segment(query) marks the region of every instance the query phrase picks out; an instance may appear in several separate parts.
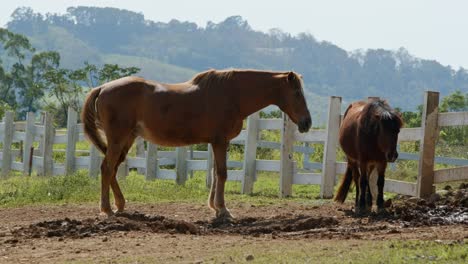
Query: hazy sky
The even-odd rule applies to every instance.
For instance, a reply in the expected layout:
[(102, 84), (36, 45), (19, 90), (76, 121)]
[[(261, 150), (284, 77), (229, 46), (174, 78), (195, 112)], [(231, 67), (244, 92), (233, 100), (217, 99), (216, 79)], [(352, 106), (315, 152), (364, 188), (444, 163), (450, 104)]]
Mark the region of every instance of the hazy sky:
[(380, 48), (395, 50), (401, 47), (407, 48), (412, 55), (427, 59), (435, 59), (445, 65), (468, 68), (468, 0), (394, 0), (390, 1), (368, 0), (325, 0), (321, 1), (311, 0), (288, 0), (284, 1), (262, 0), (232, 0), (228, 1), (216, 0), (113, 0), (1, 0), (0, 25), (5, 25), (14, 9), (20, 6), (28, 6), (41, 13), (64, 13), (67, 7), (80, 5), (121, 8), (143, 13), (146, 19), (167, 22), (172, 19), (195, 22), (200, 26), (205, 26), (207, 21), (219, 22), (232, 15), (240, 15), (247, 20), (254, 30), (266, 31), (271, 28), (279, 28), (294, 35), (300, 32), (311, 33), (316, 39), (329, 41), (349, 51), (357, 49)]

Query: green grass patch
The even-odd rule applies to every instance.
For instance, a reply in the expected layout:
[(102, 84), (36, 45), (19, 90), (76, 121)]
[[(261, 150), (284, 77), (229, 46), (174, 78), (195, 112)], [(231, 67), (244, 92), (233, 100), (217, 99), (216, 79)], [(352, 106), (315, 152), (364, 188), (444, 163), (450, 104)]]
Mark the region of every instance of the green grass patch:
[[(267, 240), (249, 240), (234, 244), (217, 241), (216, 247), (198, 252), (196, 258), (182, 253), (166, 256), (163, 262), (212, 263), (320, 263), (329, 264), (357, 263), (370, 264), (379, 263), (383, 264), (390, 263), (465, 263), (467, 259), (467, 250), (466, 241), (458, 242), (446, 241), (442, 242), (424, 241), (398, 241), (394, 240), (386, 241), (360, 240), (290, 240), (286, 241), (266, 239)], [(152, 263), (161, 262), (161, 256), (156, 256), (149, 253), (141, 255), (132, 255), (119, 258), (119, 263)]]
[[(86, 169), (69, 176), (44, 177), (36, 176), (27, 177), (19, 175), (14, 175), (6, 179), (0, 180), (0, 207), (6, 207), (22, 206), (33, 204), (68, 203), (97, 202), (100, 196), (100, 179), (90, 178)], [(177, 202), (185, 202), (206, 203), (209, 193), (205, 183), (206, 176), (205, 172), (195, 172), (193, 177), (183, 185), (178, 185), (172, 180), (162, 180), (146, 181), (143, 176), (132, 171), (128, 177), (118, 180), (126, 199), (131, 202), (149, 202), (153, 203), (170, 201)], [(259, 205), (281, 203), (292, 200), (305, 202), (315, 199), (319, 193), (319, 186), (293, 186), (294, 196), (283, 200), (279, 198), (279, 175), (274, 173), (259, 173), (252, 195), (240, 195), (241, 182), (226, 182), (226, 201), (241, 201)]]
[(251, 244), (239, 245), (229, 249), (213, 258), (213, 261), (217, 263), (226, 262), (235, 262), (233, 263), (245, 262), (248, 255), (252, 255), (255, 258), (249, 263), (364, 263), (455, 263), (465, 263), (468, 253), (466, 244), (454, 242), (450, 244), (439, 243), (430, 241), (352, 241), (334, 240), (317, 242), (313, 240), (309, 242), (300, 241), (289, 243), (273, 243), (269, 242), (267, 247), (263, 244)]

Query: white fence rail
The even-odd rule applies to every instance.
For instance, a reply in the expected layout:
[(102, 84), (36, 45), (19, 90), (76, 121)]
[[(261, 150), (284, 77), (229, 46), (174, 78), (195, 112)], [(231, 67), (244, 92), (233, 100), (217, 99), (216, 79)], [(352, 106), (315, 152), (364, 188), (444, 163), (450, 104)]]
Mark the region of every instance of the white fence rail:
[[(346, 162), (337, 162), (336, 157), (338, 142), (338, 133), (341, 120), (341, 97), (330, 97), (327, 129), (313, 130), (304, 134), (299, 133), (296, 126), (286, 117), (282, 119), (260, 119), (258, 113), (251, 114), (247, 121), (247, 128), (231, 141), (231, 144), (244, 145), (244, 161), (228, 160), (228, 181), (242, 181), (242, 193), (251, 193), (259, 171), (280, 172), (279, 192), (282, 197), (292, 195), (292, 184), (317, 184), (321, 186), (321, 198), (332, 198), (337, 175), (345, 172)], [(84, 140), (83, 127), (78, 122), (78, 114), (70, 109), (68, 113), (67, 131), (54, 129), (52, 117), (46, 113), (41, 123), (35, 123), (34, 113), (28, 113), (26, 122), (13, 122), (13, 112), (7, 112), (0, 126), (0, 139), (3, 144), (3, 149), (0, 153), (1, 167), (1, 175), (6, 176), (11, 170), (22, 171), (26, 176), (32, 169), (41, 175), (58, 175), (69, 174), (81, 169), (88, 169), (90, 177), (97, 177), (100, 171), (101, 156), (95, 147), (91, 146), (89, 150), (76, 150), (76, 143)], [(419, 174), (417, 183), (406, 182), (387, 179), (385, 186), (386, 191), (416, 196), (426, 196), (433, 192), (433, 183), (468, 179), (468, 160), (442, 157), (435, 157), (435, 146), (439, 127), (448, 126), (468, 125), (468, 112), (450, 113), (438, 113), (438, 92), (426, 92), (422, 124), (420, 128), (405, 128), (400, 131), (399, 141), (420, 141), (420, 154), (400, 153), (400, 159), (419, 160)], [(211, 147), (206, 151), (193, 151), (186, 147), (180, 147), (173, 151), (158, 151), (157, 145), (137, 140), (137, 157), (128, 157), (119, 169), (118, 176), (123, 178), (130, 169), (138, 169), (148, 180), (159, 179), (171, 179), (182, 185), (193, 171), (206, 171), (208, 185), (213, 164)], [(258, 148), (280, 149), (281, 160), (256, 160)], [(259, 140), (260, 130), (280, 130), (281, 134), (280, 142), (271, 142)], [(324, 144), (323, 163), (309, 162), (309, 155), (315, 152), (310, 143)], [(292, 152), (304, 153), (303, 169), (299, 170), (297, 164), (292, 158)], [(434, 163), (443, 163), (466, 166), (434, 171)], [(54, 162), (53, 157), (54, 152), (65, 152), (65, 163)], [(67, 148), (60, 150), (53, 149), (53, 144), (65, 144)], [(176, 169), (165, 169), (160, 166), (174, 165)], [(11, 149), (14, 143), (21, 145), (19, 149)], [(303, 146), (294, 145), (298, 141), (303, 142)], [(32, 145), (39, 145), (33, 151)]]

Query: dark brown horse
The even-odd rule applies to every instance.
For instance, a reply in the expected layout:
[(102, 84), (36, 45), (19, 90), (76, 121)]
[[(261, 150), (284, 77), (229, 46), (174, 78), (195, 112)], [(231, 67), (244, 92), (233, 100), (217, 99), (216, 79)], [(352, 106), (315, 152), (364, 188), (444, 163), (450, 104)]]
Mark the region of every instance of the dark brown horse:
[(342, 148), (346, 155), (348, 163), (347, 168), (340, 187), (335, 197), (335, 201), (343, 203), (345, 200), (353, 179), (356, 186), (356, 194), (355, 203), (356, 213), (360, 214), (368, 212), (372, 206), (372, 194), (369, 183), (370, 174), (376, 169), (378, 174), (377, 183), (377, 204), (379, 212), (384, 210), (383, 192), (387, 162), (393, 162), (398, 158), (397, 145), (398, 135), (403, 124), (400, 115), (384, 101), (380, 100), (373, 100), (369, 102), (355, 102), (350, 105), (345, 112), (343, 120), (340, 129), (339, 140)]
[[(117, 168), (125, 158), (136, 137), (140, 136), (153, 143), (165, 146), (181, 146), (202, 143), (210, 143), (213, 149), (215, 166), (209, 200), (209, 206), (216, 211), (217, 217), (232, 217), (225, 206), (224, 195), (224, 188), (227, 177), (226, 154), (229, 141), (240, 133), (245, 117), (269, 105), (276, 105), (290, 117), (292, 121), (298, 125), (300, 133), (308, 131), (312, 122), (305, 100), (300, 76), (293, 72), (276, 72), (245, 70), (210, 70), (196, 75), (188, 82), (176, 84), (166, 84), (150, 81), (136, 77), (125, 77), (105, 84), (90, 91), (84, 104), (82, 115), (85, 133), (90, 140), (105, 156), (101, 166), (102, 181), (101, 186), (101, 214), (112, 215), (109, 199), (110, 186), (114, 194), (117, 211), (123, 211), (125, 201), (116, 179)], [(105, 140), (98, 131), (104, 132)]]

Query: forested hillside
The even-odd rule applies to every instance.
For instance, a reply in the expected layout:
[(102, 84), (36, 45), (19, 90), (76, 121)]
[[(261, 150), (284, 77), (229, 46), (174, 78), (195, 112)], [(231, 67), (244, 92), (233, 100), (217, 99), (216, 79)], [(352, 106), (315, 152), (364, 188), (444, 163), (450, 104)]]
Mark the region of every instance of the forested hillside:
[[(331, 95), (338, 95), (344, 97), (346, 101), (372, 96), (380, 96), (389, 99), (391, 104), (406, 110), (415, 110), (422, 100), (422, 91), (427, 90), (440, 91), (443, 97), (457, 90), (468, 91), (468, 72), (464, 69), (454, 69), (442, 65), (436, 61), (415, 58), (403, 48), (396, 51), (390, 51), (381, 49), (349, 52), (329, 42), (316, 40), (312, 35), (304, 33), (294, 36), (276, 29), (264, 33), (251, 28), (247, 21), (238, 16), (229, 17), (219, 23), (208, 22), (203, 28), (193, 23), (174, 20), (167, 23), (146, 20), (142, 14), (114, 8), (69, 7), (66, 14), (39, 14), (28, 8), (20, 8), (13, 13), (7, 26), (8, 30), (28, 36), (33, 46), (40, 50), (55, 50), (60, 53), (62, 66), (70, 68), (82, 67), (84, 61), (99, 64), (119, 62), (122, 66), (136, 66), (141, 68), (140, 76), (167, 82), (185, 81), (196, 72), (212, 68), (227, 68), (232, 67), (277, 70), (295, 70), (303, 75), (311, 108), (323, 108), (323, 97)], [(322, 98), (317, 104), (315, 98)]]

